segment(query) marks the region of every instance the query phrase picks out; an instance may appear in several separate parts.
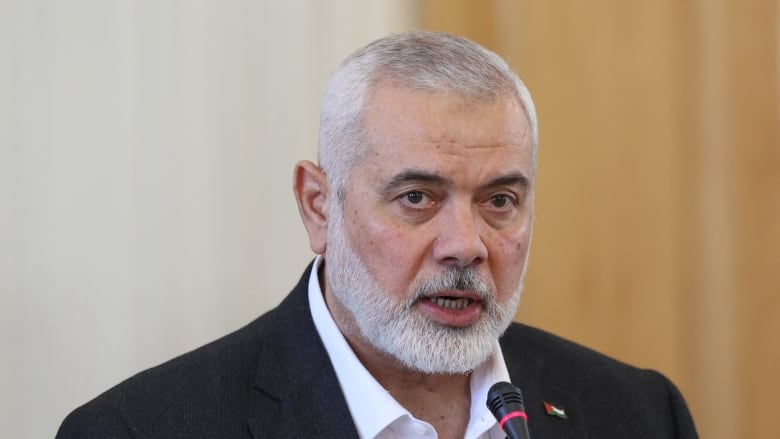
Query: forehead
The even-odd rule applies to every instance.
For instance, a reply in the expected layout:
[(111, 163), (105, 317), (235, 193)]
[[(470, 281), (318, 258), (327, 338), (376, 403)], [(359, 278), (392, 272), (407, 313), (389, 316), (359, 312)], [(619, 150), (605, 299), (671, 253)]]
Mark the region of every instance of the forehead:
[(467, 163), (473, 168), (501, 168), (512, 167), (530, 176), (533, 174), (531, 130), (522, 106), (514, 96), (500, 96), (491, 101), (479, 101), (452, 94), (415, 91), (391, 85), (377, 87), (366, 101), (365, 112), (366, 143), (367, 152), (364, 163), (385, 168), (395, 165), (433, 167), (461, 167)]

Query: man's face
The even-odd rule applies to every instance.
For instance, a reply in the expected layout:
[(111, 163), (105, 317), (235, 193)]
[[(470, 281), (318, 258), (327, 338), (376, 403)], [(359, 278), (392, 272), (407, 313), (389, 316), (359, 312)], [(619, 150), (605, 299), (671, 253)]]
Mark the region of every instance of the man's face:
[(492, 352), (492, 344), (511, 321), (519, 299), (532, 230), (534, 173), (530, 129), (521, 105), (513, 98), (501, 98), (489, 103), (468, 101), (456, 96), (416, 92), (396, 87), (380, 86), (366, 103), (367, 154), (350, 172), (343, 202), (330, 210), (326, 256), (327, 284), (325, 297), (337, 299), (349, 315), (333, 314), (348, 339), (398, 360), (408, 368), (427, 373), (464, 373), (476, 367)]

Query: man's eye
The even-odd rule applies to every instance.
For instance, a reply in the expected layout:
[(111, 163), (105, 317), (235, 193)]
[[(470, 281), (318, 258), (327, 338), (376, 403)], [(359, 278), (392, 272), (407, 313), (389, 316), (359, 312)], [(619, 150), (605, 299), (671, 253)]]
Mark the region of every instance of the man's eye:
[(498, 194), (491, 197), (491, 203), (493, 207), (500, 208), (506, 207), (511, 201), (510, 197), (508, 195), (504, 194)]
[(417, 204), (421, 203), (425, 199), (425, 195), (421, 192), (417, 191), (413, 191), (408, 193), (404, 196), (407, 201), (412, 204)]

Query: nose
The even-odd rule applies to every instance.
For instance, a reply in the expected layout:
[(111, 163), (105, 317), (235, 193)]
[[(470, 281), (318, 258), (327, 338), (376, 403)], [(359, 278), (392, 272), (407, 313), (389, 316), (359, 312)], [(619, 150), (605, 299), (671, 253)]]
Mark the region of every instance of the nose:
[(441, 264), (462, 267), (480, 264), (487, 259), (488, 251), (481, 234), (482, 225), (478, 213), (474, 212), (470, 202), (468, 206), (457, 206), (451, 205), (439, 212), (440, 220), (437, 225), (439, 227), (438, 234), (433, 247), (433, 257)]

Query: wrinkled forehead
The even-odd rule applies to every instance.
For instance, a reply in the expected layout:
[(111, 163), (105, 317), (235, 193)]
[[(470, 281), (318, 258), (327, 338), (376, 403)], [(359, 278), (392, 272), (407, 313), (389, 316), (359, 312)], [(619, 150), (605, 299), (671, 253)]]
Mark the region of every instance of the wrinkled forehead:
[(452, 92), (417, 90), (391, 83), (386, 83), (370, 92), (364, 104), (363, 117), (365, 137), (365, 146), (371, 148), (393, 148), (406, 141), (434, 143), (439, 147), (456, 146), (480, 148), (501, 144), (518, 146), (518, 152), (532, 149), (533, 144), (530, 126), (522, 104), (513, 93), (505, 93), (490, 99), (483, 99)]

